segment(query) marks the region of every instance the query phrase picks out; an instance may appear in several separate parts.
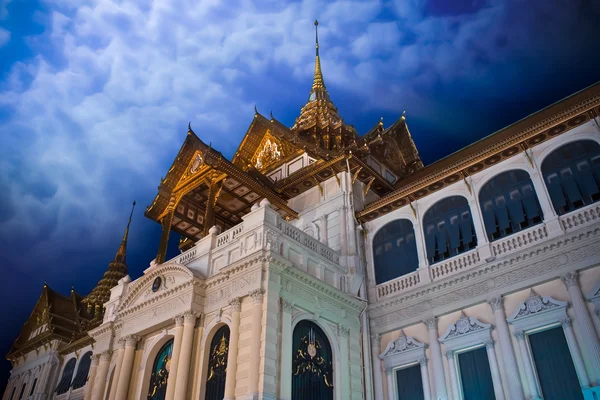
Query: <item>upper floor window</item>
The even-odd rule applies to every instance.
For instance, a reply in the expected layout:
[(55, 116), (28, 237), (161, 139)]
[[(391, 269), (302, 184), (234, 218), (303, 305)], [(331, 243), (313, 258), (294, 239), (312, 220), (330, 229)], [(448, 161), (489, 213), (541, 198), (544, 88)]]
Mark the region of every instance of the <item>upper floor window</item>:
[(561, 146), (546, 157), (541, 167), (544, 180), (546, 184), (554, 207), (558, 215), (561, 215), (600, 200), (600, 144), (591, 140), (581, 140)]
[(428, 259), (430, 264), (438, 262), (474, 248), (477, 246), (477, 239), (475, 233), (471, 214), (468, 202), (463, 196), (453, 196), (444, 199), (434, 204), (425, 214), (423, 220), (424, 232)]
[(479, 196), (486, 232), (491, 242), (542, 222), (543, 214), (534, 188), (528, 173), (522, 170), (510, 170), (495, 176), (482, 187)]
[(373, 245), (375, 277), (376, 283), (379, 284), (396, 278), (414, 271), (418, 268), (419, 263), (418, 258), (413, 225), (408, 219), (401, 219), (390, 222), (377, 232), (374, 238)]
[(61, 379), (58, 384), (56, 390), (57, 395), (65, 393), (69, 390), (71, 383), (72, 378), (76, 363), (76, 358), (71, 358), (65, 365)]
[(84, 354), (80, 362), (74, 379), (73, 380), (72, 385), (73, 389), (77, 389), (83, 387), (87, 380), (90, 367), (91, 363), (92, 352), (91, 351)]

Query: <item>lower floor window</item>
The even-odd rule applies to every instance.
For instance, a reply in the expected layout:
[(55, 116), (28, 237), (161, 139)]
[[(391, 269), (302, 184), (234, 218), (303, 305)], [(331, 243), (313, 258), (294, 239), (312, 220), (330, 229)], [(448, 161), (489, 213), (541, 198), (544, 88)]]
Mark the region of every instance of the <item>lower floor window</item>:
[(397, 400), (417, 400), (424, 399), (424, 392), (422, 382), (421, 371), (419, 365), (415, 365), (410, 367), (396, 370)]
[(460, 372), (460, 380), (464, 400), (474, 400), (495, 399), (493, 383), (487, 354), (485, 346), (477, 349), (458, 354), (458, 365)]

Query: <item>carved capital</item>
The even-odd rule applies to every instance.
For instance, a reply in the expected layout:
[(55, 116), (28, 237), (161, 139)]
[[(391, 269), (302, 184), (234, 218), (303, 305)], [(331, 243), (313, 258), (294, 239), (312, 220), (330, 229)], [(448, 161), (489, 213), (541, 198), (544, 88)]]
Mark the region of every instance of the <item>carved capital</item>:
[(452, 360), (454, 357), (454, 351), (449, 350), (451, 351), (446, 351), (445, 354), (448, 359), (448, 360)]
[(432, 317), (423, 321), (423, 323), (425, 323), (427, 325), (428, 329), (433, 330), (433, 329), (437, 330), (437, 317)]
[(349, 336), (350, 329), (349, 328), (344, 326), (345, 325), (339, 325), (338, 328), (338, 333), (340, 336), (347, 337)]
[(570, 328), (572, 326), (572, 322), (571, 318), (567, 317), (563, 319), (560, 322), (563, 328)]
[(261, 289), (257, 289), (249, 293), (249, 294), (252, 298), (254, 304), (262, 304), (263, 300), (263, 295), (264, 291)]
[(391, 375), (393, 370), (392, 368), (386, 368), (385, 371), (386, 375)]
[(174, 318), (176, 326), (182, 326), (184, 322), (184, 316), (181, 314), (177, 315)]
[(100, 353), (100, 362), (105, 363), (109, 363), (111, 360), (112, 355), (112, 351), (107, 350)]
[(564, 274), (561, 278), (562, 282), (564, 283), (567, 288), (572, 287), (578, 287), (579, 283), (579, 274), (576, 272), (571, 272)]
[(427, 366), (427, 358), (425, 357), (421, 358), (418, 361), (420, 365), (420, 366), (425, 367)]
[(115, 346), (114, 345), (115, 350), (121, 350), (125, 348), (125, 338), (123, 337), (118, 339)]
[(372, 334), (371, 337), (371, 341), (372, 345), (378, 348), (380, 347), (381, 341), (381, 335), (379, 334)]
[(291, 302), (286, 300), (282, 300), (282, 305), (284, 312), (286, 312), (290, 313), (293, 311), (294, 307), (294, 303)]
[(183, 312), (182, 315), (184, 319), (184, 324), (195, 324), (198, 317), (198, 315), (194, 312), (190, 310)]
[(241, 301), (239, 297), (237, 297), (230, 300), (229, 304), (231, 307), (232, 312), (240, 312), (241, 310)]
[(135, 335), (128, 335), (123, 338), (122, 338), (125, 343), (126, 347), (135, 347), (140, 338), (141, 337), (139, 337)]
[(91, 358), (91, 366), (93, 367), (97, 367), (99, 365), (100, 359), (100, 355), (98, 354), (93, 354)]
[(494, 341), (490, 339), (491, 340), (487, 340), (483, 342), (483, 343), (487, 349), (493, 349), (494, 347)]
[(518, 341), (523, 340), (524, 340), (525, 332), (521, 330), (514, 332), (515, 339), (516, 337)]
[(503, 298), (500, 296), (496, 297), (495, 297), (488, 300), (488, 303), (494, 312), (500, 310), (504, 311), (503, 304)]

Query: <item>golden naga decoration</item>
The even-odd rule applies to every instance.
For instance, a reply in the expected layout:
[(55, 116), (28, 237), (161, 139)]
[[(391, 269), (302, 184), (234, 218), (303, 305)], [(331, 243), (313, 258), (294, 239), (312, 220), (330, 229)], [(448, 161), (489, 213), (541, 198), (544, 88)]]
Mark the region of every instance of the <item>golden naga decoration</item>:
[(210, 356), (210, 362), (209, 360), (210, 368), (209, 375), (206, 381), (209, 381), (218, 375), (222, 375), (226, 372), (228, 351), (228, 343), (224, 333), (221, 339), (218, 344), (214, 347), (212, 352)]

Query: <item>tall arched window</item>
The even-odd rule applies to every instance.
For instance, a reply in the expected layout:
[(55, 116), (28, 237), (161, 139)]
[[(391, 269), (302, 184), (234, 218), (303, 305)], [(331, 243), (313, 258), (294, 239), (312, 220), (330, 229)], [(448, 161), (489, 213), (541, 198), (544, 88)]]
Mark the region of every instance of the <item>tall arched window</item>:
[(171, 339), (162, 346), (155, 358), (152, 370), (152, 374), (150, 380), (149, 390), (147, 398), (149, 400), (164, 400), (166, 396), (167, 382), (168, 378), (173, 347), (173, 339)]
[(230, 330), (226, 324), (217, 330), (211, 341), (207, 373), (206, 389), (205, 400), (222, 400), (224, 396), (226, 377), (227, 361), (229, 348)]
[(73, 375), (76, 363), (76, 359), (72, 358), (65, 365), (61, 379), (57, 386), (56, 391), (57, 395), (59, 395), (67, 392), (69, 389)]
[(486, 232), (491, 242), (542, 222), (543, 214), (532, 182), (528, 173), (522, 170), (510, 170), (495, 176), (482, 187), (479, 196)]
[(90, 351), (83, 355), (74, 378), (72, 384), (73, 389), (77, 389), (83, 387), (86, 383), (91, 363), (92, 352)]
[(333, 400), (333, 358), (331, 346), (325, 334), (320, 327), (311, 321), (303, 320), (298, 323), (294, 329), (293, 336), (292, 393), (292, 400)]
[(541, 170), (554, 207), (558, 215), (561, 215), (600, 200), (600, 144), (591, 140), (582, 140), (569, 143), (555, 150), (543, 160)]
[(424, 215), (423, 222), (428, 261), (432, 264), (438, 262), (474, 248), (478, 245), (468, 201), (463, 196), (453, 196), (441, 200), (433, 205)]
[(373, 245), (375, 276), (376, 283), (379, 284), (396, 278), (414, 271), (418, 268), (419, 262), (418, 258), (413, 225), (408, 219), (401, 219), (390, 222), (377, 232), (374, 238)]

